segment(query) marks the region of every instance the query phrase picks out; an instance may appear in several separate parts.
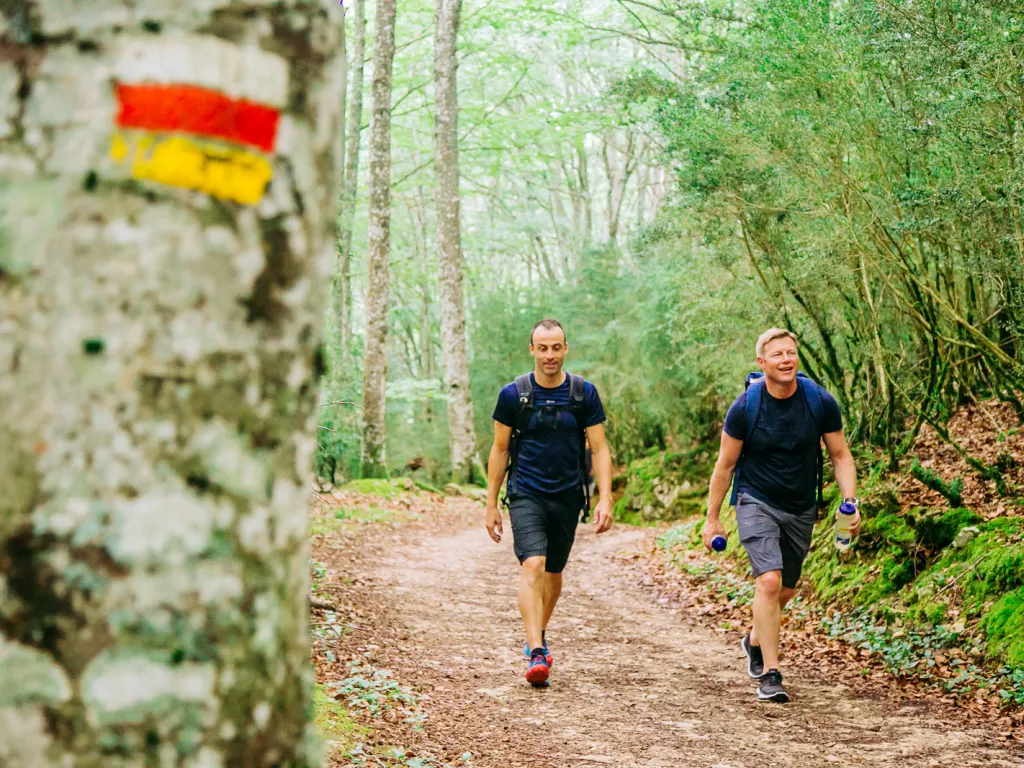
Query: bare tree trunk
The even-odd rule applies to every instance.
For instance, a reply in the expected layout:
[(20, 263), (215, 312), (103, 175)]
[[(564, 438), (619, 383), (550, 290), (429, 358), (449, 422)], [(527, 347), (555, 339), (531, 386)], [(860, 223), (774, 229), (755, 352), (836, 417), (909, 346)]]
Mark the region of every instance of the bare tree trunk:
[(460, 218), (458, 147), (457, 65), (456, 47), (462, 0), (437, 0), (434, 67), (436, 147), (435, 151), (437, 240), (442, 343), (447, 394), (452, 473), (455, 482), (471, 482), (475, 438), (469, 382), (463, 289)]
[(324, 299), (322, 290), (333, 246), (340, 61), (336, 2), (253, 3), (236, 0), (159, 4), (109, 0), (70, 4), (51, 0), (0, 3), (0, 79), (11, 99), (0, 111), (0, 437), (0, 764), (7, 768), (319, 765), (314, 727), (307, 721), (310, 697), (306, 520)]
[(362, 473), (364, 477), (386, 476), (386, 346), (390, 275), (391, 137), (391, 106), (392, 68), (395, 49), (395, 0), (377, 0), (373, 64), (372, 109), (370, 132), (370, 171), (366, 310), (366, 334), (363, 369), (363, 399), (364, 417), (362, 451)]
[(335, 316), (340, 328), (340, 340), (343, 359), (347, 359), (351, 345), (352, 327), (352, 284), (351, 279), (352, 239), (358, 184), (359, 153), (362, 115), (365, 48), (365, 0), (350, 0), (354, 18), (352, 63), (351, 67), (352, 79), (345, 132), (347, 143), (339, 216), (338, 262), (335, 289)]

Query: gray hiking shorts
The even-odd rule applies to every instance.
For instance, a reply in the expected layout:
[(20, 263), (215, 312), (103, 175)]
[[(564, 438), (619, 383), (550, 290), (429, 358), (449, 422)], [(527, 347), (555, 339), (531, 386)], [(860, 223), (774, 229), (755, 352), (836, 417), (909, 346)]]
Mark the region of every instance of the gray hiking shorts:
[(513, 532), (514, 550), (520, 564), (529, 557), (546, 556), (545, 572), (560, 573), (565, 569), (574, 540), (577, 525), (583, 505), (582, 489), (576, 488), (562, 493), (550, 494), (517, 493), (508, 500), (508, 510)]
[(777, 570), (782, 572), (782, 585), (787, 588), (795, 588), (801, 574), (803, 563), (809, 551), (816, 518), (816, 509), (812, 508), (805, 513), (793, 514), (778, 509), (761, 501), (746, 493), (739, 493), (736, 507), (736, 518), (740, 540), (749, 558), (755, 578), (764, 573)]

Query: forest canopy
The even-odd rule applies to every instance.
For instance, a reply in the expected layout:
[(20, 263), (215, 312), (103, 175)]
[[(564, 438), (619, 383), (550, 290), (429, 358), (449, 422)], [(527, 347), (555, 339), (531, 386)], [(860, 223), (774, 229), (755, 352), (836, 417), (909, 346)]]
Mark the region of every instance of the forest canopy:
[[(528, 368), (527, 333), (537, 318), (554, 313), (570, 331), (569, 368), (597, 382), (607, 404), (611, 445), (621, 462), (668, 443), (688, 444), (714, 436), (753, 359), (758, 331), (773, 324), (790, 327), (800, 336), (803, 367), (839, 398), (853, 442), (873, 445), (895, 463), (922, 424), (944, 425), (955, 406), (982, 397), (1001, 397), (1020, 411), (1022, 284), (1020, 72), (1022, 20), (1011, 5), (998, 2), (815, 2), (780, 0), (756, 3), (622, 0), (616, 3), (465, 3), (459, 41), (460, 160), (468, 351), (478, 451), (488, 443), (497, 388)], [(394, 92), (392, 297), (388, 376), (388, 466), (398, 472), (414, 457), (436, 481), (449, 473), (432, 221), (431, 94), (427, 81), (432, 7), (407, 2), (398, 17)], [(347, 478), (358, 474), (358, 414), (339, 406), (324, 409), (323, 425), (339, 429), (323, 446)], [(353, 400), (360, 376), (359, 333), (345, 351), (333, 335), (325, 400)], [(365, 237), (358, 203), (354, 240)]]

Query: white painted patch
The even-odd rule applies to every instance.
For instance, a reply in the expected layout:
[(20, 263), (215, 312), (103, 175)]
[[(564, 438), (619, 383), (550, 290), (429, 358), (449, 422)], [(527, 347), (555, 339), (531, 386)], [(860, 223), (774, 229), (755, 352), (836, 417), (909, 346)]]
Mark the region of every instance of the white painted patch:
[(37, 513), (35, 523), (37, 527), (45, 526), (45, 529), (54, 533), (59, 536), (64, 536), (70, 533), (82, 522), (88, 517), (90, 509), (88, 500), (80, 498), (70, 498), (65, 503), (62, 509), (57, 509), (43, 515)]
[(265, 702), (262, 702), (255, 707), (253, 713), (253, 720), (258, 729), (263, 729), (268, 724), (271, 712), (271, 708), (269, 704)]
[(212, 747), (202, 747), (196, 755), (186, 761), (185, 768), (223, 768), (223, 763), (219, 754)]
[(211, 481), (232, 493), (253, 498), (265, 498), (267, 477), (269, 471), (264, 457), (252, 454), (242, 443), (243, 438), (224, 424), (215, 421), (196, 433), (190, 444), (190, 449), (199, 455)]
[(163, 488), (134, 499), (115, 503), (115, 531), (111, 539), (110, 549), (113, 556), (123, 562), (159, 561), (168, 567), (174, 567), (207, 547), (217, 511), (212, 503), (198, 498), (184, 490)]
[(154, 660), (139, 656), (119, 656), (105, 652), (95, 658), (84, 671), (81, 682), (83, 695), (92, 716), (101, 716), (134, 713), (163, 698), (189, 702), (211, 702), (216, 671), (212, 665), (184, 664), (173, 668)]
[[(272, 505), (274, 516), (275, 548), (287, 548), (290, 543), (304, 541), (307, 524), (308, 504), (307, 492), (303, 492), (293, 483), (281, 477), (273, 484)], [(302, 475), (305, 476), (309, 470), (308, 464)]]
[(231, 96), (283, 109), (287, 105), (288, 89), (288, 66), (283, 58), (254, 46), (239, 46), (215, 37), (181, 34), (129, 39), (125, 41), (115, 66), (115, 76), (118, 81), (131, 84), (148, 83), (191, 85), (213, 89)]
[(65, 671), (47, 654), (37, 649), (14, 642), (0, 641), (0, 708), (22, 706), (33, 704), (55, 704), (67, 702), (71, 697), (71, 684)]
[(238, 538), (243, 547), (250, 552), (267, 552), (270, 547), (269, 529), (270, 511), (265, 507), (254, 507), (249, 514), (244, 515), (240, 520), (237, 527)]

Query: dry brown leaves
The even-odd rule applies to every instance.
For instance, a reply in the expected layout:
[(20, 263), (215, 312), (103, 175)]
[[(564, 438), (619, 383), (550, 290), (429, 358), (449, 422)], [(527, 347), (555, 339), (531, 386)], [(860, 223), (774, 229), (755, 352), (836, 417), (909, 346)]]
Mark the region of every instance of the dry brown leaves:
[[(989, 465), (1003, 468), (1003, 475), (1012, 495), (1024, 490), (1024, 431), (1011, 405), (996, 400), (964, 406), (956, 412), (948, 426), (950, 435), (971, 455)], [(982, 477), (964, 461), (954, 448), (943, 440), (930, 426), (923, 425), (912, 453), (925, 468), (933, 470), (948, 482), (961, 475), (964, 481), (963, 504), (988, 519), (1002, 516), (1024, 514), (1024, 509), (998, 494), (992, 481)], [(945, 506), (947, 502), (939, 493), (929, 489), (908, 474), (898, 489), (903, 509), (918, 506)]]

